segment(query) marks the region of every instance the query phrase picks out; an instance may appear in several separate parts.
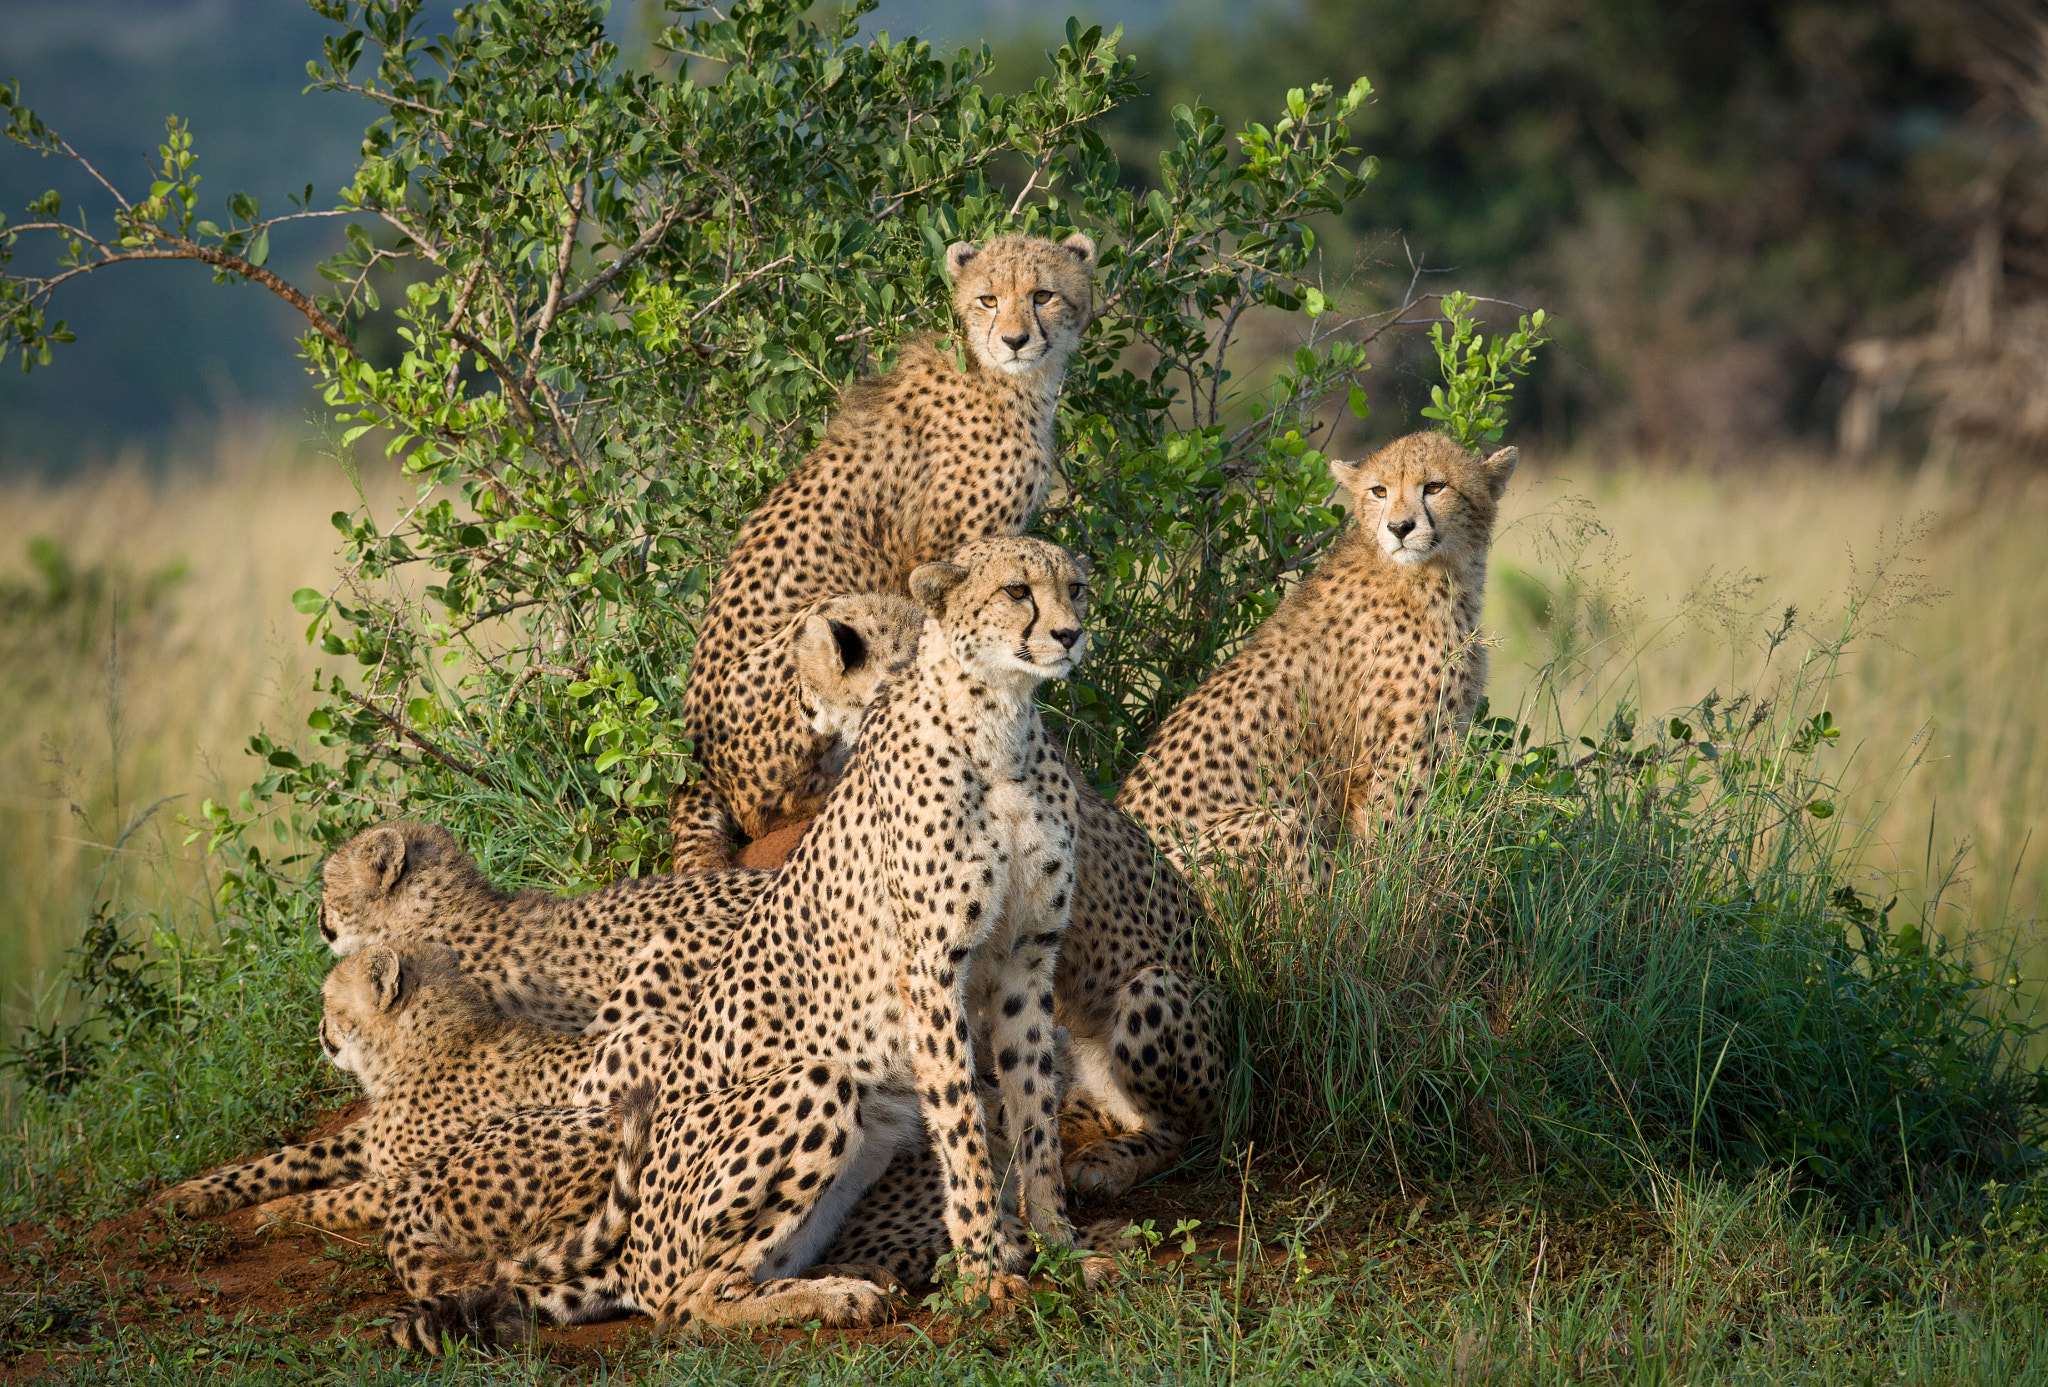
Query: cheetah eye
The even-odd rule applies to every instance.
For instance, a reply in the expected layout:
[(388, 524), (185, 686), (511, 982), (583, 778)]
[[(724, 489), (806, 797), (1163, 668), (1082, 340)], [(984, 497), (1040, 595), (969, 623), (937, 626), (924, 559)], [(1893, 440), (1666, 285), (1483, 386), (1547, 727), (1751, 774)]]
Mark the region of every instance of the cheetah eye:
[(977, 301), (983, 308), (993, 309), (997, 307), (998, 303), (997, 297), (993, 295), (981, 295)]
[(1376, 485), (1369, 488), (1370, 494), (1377, 499), (1385, 499), (1387, 495), (1387, 488), (1383, 485)]
[(1034, 292), (1033, 297), (1034, 303), (1041, 305), (1049, 303), (1055, 295), (1050, 291), (1042, 289)]
[(1029, 586), (1024, 584), (1007, 585), (1003, 590), (1009, 597), (1020, 602), (1026, 600), (1030, 595), (1031, 590)]
[(1424, 485), (1422, 493), (1426, 496), (1433, 496), (1444, 490), (1447, 484), (1442, 481), (1432, 481)]
[(1084, 589), (1084, 585), (1077, 582), (1069, 585), (1070, 598), (1077, 601), (1082, 597)]

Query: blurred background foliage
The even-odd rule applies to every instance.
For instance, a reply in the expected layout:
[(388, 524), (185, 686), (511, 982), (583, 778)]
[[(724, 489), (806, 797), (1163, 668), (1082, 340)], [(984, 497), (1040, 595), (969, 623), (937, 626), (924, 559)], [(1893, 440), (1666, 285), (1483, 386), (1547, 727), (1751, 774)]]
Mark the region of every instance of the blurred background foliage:
[[(1145, 89), (1099, 125), (1134, 184), (1151, 177), (1176, 104), (1200, 98), (1231, 128), (1276, 108), (1289, 86), (1369, 75), (1379, 96), (1355, 129), (1383, 173), (1326, 241), (1333, 284), (1363, 306), (1400, 300), (1415, 264), (1456, 271), (1457, 287), (1551, 308), (1563, 336), (1519, 404), (1518, 435), (1557, 448), (1734, 460), (1784, 443), (1917, 460), (1930, 450), (1982, 464), (2038, 460), (2048, 449), (2048, 277), (2048, 94), (2040, 7), (2013, 0), (1759, 0), (1674, 4), (1643, 0), (1316, 0), (1224, 5), (1073, 5), (1083, 20), (1125, 24)], [(305, 7), (266, 0), (69, 0), (13, 6), (0, 34), (0, 73), (22, 77), (45, 118), (125, 172), (154, 149), (167, 110), (191, 120), (210, 197), (244, 186), (274, 203), (310, 182), (323, 202), (352, 170), (363, 114), (331, 93), (299, 94), (324, 24)], [(64, 306), (84, 338), (34, 381), (0, 372), (0, 469), (62, 470), (139, 438), (161, 451), (178, 433), (250, 404), (301, 411), (307, 400), (291, 312), (259, 292), (211, 293), (207, 274), (190, 265), (85, 283)], [(950, 43), (993, 39), (996, 88), (1033, 77), (1067, 10), (985, 0), (890, 0), (863, 27)], [(1413, 340), (1384, 345), (1374, 429), (1396, 432), (1424, 396), (1428, 354)], [(0, 204), (14, 211), (50, 186), (75, 196), (71, 170), (19, 157), (0, 162)], [(317, 224), (279, 242), (272, 263), (295, 282), (337, 245)], [(619, 0), (610, 25), (625, 48), (645, 52), (658, 6)]]

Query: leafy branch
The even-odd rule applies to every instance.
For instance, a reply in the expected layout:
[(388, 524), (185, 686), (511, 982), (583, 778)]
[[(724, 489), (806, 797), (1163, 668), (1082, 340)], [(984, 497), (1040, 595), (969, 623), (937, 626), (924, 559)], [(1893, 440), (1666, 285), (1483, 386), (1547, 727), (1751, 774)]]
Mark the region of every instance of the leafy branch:
[(1429, 336), (1437, 354), (1445, 383), (1431, 388), (1432, 404), (1420, 410), (1425, 417), (1441, 421), (1442, 431), (1466, 449), (1476, 449), (1481, 442), (1498, 442), (1503, 436), (1507, 407), (1517, 377), (1527, 375), (1538, 347), (1550, 339), (1542, 333), (1546, 314), (1540, 309), (1521, 317), (1515, 333), (1489, 340), (1477, 330), (1472, 297), (1455, 291), (1441, 299), (1444, 322), (1431, 327)]

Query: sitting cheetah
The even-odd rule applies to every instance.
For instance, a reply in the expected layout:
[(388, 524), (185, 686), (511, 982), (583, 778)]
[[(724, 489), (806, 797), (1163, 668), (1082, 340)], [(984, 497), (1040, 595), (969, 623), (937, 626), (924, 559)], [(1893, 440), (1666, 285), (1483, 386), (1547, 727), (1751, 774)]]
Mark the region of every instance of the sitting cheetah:
[(616, 983), (622, 965), (666, 923), (689, 923), (687, 934), (713, 957), (723, 943), (723, 929), (745, 916), (771, 875), (745, 870), (625, 879), (596, 891), (565, 899), (536, 889), (509, 894), (492, 885), (448, 830), (436, 824), (402, 821), (366, 830), (339, 847), (325, 863), (318, 930), (336, 954), (348, 956), (367, 946), (416, 940), (446, 943), (495, 1007), (559, 1030), (580, 1031), (590, 1023)]
[[(741, 733), (745, 746), (734, 751), (755, 768), (755, 784), (778, 788), (761, 799), (761, 815), (751, 836), (758, 839), (772, 824), (815, 817), (826, 793), (844, 769), (862, 714), (886, 673), (911, 653), (925, 614), (913, 601), (885, 591), (827, 598), (810, 605), (773, 638), (747, 654), (736, 676), (743, 686), (761, 689), (752, 724)], [(672, 812), (674, 870), (685, 872), (729, 867), (734, 823), (719, 793), (707, 779), (681, 792)]]
[(1472, 641), (1482, 601), (1495, 510), (1519, 456), (1511, 446), (1482, 460), (1439, 433), (1403, 437), (1361, 462), (1334, 462), (1331, 468), (1357, 522), (1253, 637), (1165, 719), (1118, 795), (1117, 805), (1147, 827), (1180, 866), (1278, 853), (1276, 865), (1303, 882), (1325, 878), (1329, 837), (1345, 820), (1362, 833), (1421, 802), (1445, 734), (1467, 724), (1485, 686), (1484, 651)]
[[(685, 697), (686, 721), (705, 780), (750, 839), (769, 831), (785, 790), (777, 750), (752, 734), (785, 695), (790, 663), (777, 638), (797, 615), (826, 597), (881, 591), (908, 598), (910, 573), (921, 564), (947, 559), (969, 539), (1019, 533), (1042, 500), (1052, 473), (1056, 405), (1066, 368), (1090, 320), (1096, 246), (1078, 233), (1059, 243), (1030, 236), (1000, 236), (984, 246), (956, 242), (946, 251), (968, 363), (962, 371), (950, 351), (927, 339), (905, 344), (893, 372), (849, 386), (823, 442), (742, 522), (700, 627)], [(686, 793), (678, 808), (678, 837), (705, 833), (705, 801)]]
[(556, 1033), (501, 1014), (444, 944), (412, 943), (372, 946), (339, 962), (324, 982), (321, 1046), (334, 1065), (357, 1076), (371, 1103), (370, 1111), (330, 1138), (280, 1150), (254, 1161), (234, 1164), (176, 1186), (161, 1197), (162, 1206), (186, 1217), (218, 1213), (263, 1200), (265, 1216), (336, 1230), (371, 1228), (384, 1222), (392, 1181), (482, 1119), (528, 1107), (567, 1103), (591, 1064), (598, 1040)]
[[(1186, 1142), (1213, 1122), (1222, 1063), (1213, 1038), (1211, 1004), (1198, 982), (1193, 930), (1196, 906), (1179, 874), (1163, 860), (1142, 827), (1112, 805), (1068, 765), (1077, 796), (1076, 883), (1071, 920), (1061, 946), (1055, 990), (1059, 1019), (1072, 1033), (1080, 1073), (1062, 1115), (1066, 1179), (1076, 1191), (1112, 1197), (1171, 1166)], [(798, 658), (798, 678), (809, 706), (832, 705), (844, 744), (856, 735), (861, 713), (883, 686), (880, 678), (838, 680), (828, 688), (813, 668), (831, 669), (835, 661)], [(814, 781), (833, 782), (841, 769), (828, 759), (791, 767)], [(911, 633), (897, 640), (913, 644), (924, 615), (918, 610), (900, 617)]]
[(852, 1277), (795, 1278), (831, 1241), (851, 1206), (900, 1151), (928, 1141), (944, 1173), (944, 1221), (963, 1273), (1001, 1295), (1018, 1295), (1029, 1246), (1001, 1228), (999, 1183), (989, 1163), (971, 1040), (978, 1016), (988, 1024), (1026, 1227), (1071, 1244), (1060, 1180), (1056, 1105), (1044, 1086), (1054, 1074), (1052, 974), (1073, 885), (1073, 787), (1042, 726), (1032, 697), (1039, 682), (1069, 673), (1085, 648), (1079, 617), (1084, 571), (1057, 547), (1024, 538), (969, 543), (953, 563), (922, 566), (912, 575), (911, 592), (930, 614), (913, 660), (871, 708), (844, 778), (698, 994), (679, 1047), (660, 1059), (663, 1105), (621, 1269), (628, 1294), (662, 1324), (872, 1323), (887, 1311), (883, 1289)]

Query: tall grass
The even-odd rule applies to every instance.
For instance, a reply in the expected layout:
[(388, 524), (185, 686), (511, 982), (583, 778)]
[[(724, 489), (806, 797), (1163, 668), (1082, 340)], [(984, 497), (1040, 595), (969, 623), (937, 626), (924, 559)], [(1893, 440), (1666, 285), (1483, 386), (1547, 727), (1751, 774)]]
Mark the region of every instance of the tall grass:
[(131, 455), (65, 480), (0, 479), (0, 506), (11, 542), (0, 549), (0, 737), (0, 1031), (10, 1032), (48, 998), (51, 965), (74, 943), (96, 904), (117, 901), (191, 921), (209, 916), (200, 847), (188, 847), (178, 821), (206, 797), (234, 796), (254, 777), (245, 741), (260, 726), (293, 740), (308, 705), (312, 659), (289, 599), (294, 588), (332, 583), (335, 538), (327, 516), (356, 504), (352, 482), (298, 443), (293, 429), (250, 420), (224, 431), (209, 454), (154, 467)]
[(1788, 458), (1743, 470), (1711, 471), (1654, 467), (1562, 468), (1518, 479), (1505, 502), (1485, 625), (1504, 640), (1493, 659), (1493, 702), (1576, 734), (1626, 698), (1653, 720), (1706, 695), (1759, 687), (1767, 654), (1765, 636), (1794, 607), (1794, 643), (1831, 643), (1841, 628), (1847, 599), (1889, 555), (1889, 569), (1824, 698), (1843, 734), (1841, 820), (1854, 828), (1869, 890), (1900, 894), (1898, 917), (1927, 923), (1969, 946), (1982, 967), (2032, 985), (2048, 974), (2048, 841), (2032, 841), (2035, 826), (2048, 821), (2048, 684), (2033, 675), (2036, 652), (2048, 646), (2048, 569), (2040, 561), (2041, 536), (2048, 533), (2048, 476), (1959, 479), (1938, 469), (1843, 468), (1831, 462)]

